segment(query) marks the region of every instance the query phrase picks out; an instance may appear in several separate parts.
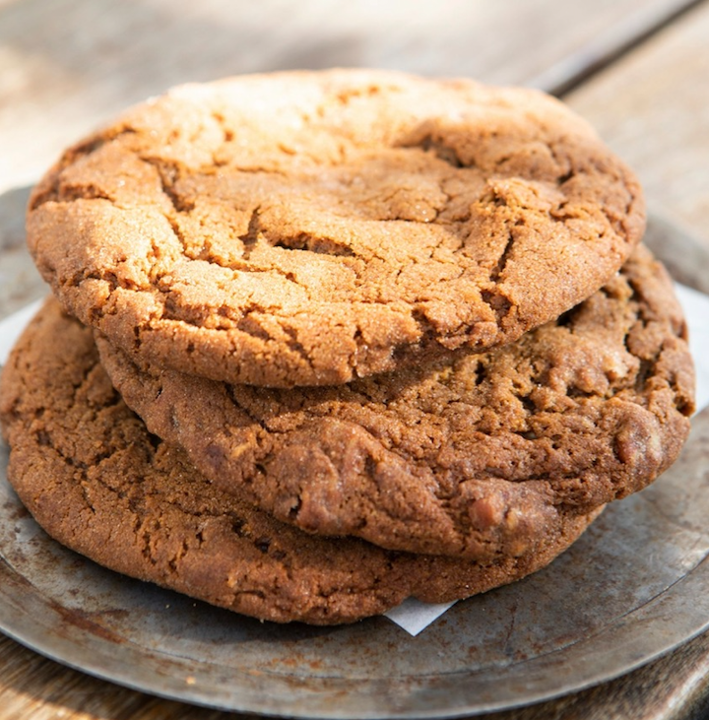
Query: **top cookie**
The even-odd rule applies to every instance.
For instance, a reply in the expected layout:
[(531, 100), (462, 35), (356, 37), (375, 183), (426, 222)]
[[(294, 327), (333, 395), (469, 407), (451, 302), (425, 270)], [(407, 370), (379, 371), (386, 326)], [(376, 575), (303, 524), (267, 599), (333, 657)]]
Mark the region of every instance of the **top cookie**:
[(67, 151), (36, 188), (30, 202), (27, 241), (41, 271), (70, 311), (138, 359), (219, 380), (270, 386), (330, 385), (393, 369), (422, 356), (460, 347), (481, 349), (509, 341), (559, 315), (596, 291), (622, 264), (643, 234), (644, 212), (640, 188), (633, 174), (604, 146), (590, 127), (558, 102), (536, 91), (487, 87), (468, 80), (429, 80), (391, 72), (334, 70), (244, 77), (181, 87), (133, 109), (115, 123)]

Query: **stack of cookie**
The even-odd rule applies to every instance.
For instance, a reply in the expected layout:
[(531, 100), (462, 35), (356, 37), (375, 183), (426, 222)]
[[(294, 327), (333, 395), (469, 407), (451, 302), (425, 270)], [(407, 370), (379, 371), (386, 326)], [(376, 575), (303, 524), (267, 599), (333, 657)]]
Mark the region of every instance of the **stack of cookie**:
[(436, 81), (387, 72), (341, 71), (254, 76), (182, 87), (129, 111), (120, 120), (67, 151), (33, 192), (28, 217), (29, 248), (54, 294), (25, 333), (3, 373), (0, 412), (11, 450), (9, 478), (37, 521), (56, 539), (107, 566), (257, 618), (339, 624), (382, 612), (410, 596), (433, 602), (463, 598), (519, 578), (547, 564), (574, 541), (606, 504), (645, 487), (673, 462), (686, 438), (693, 404), (693, 374), (684, 321), (665, 270), (640, 244), (644, 226), (643, 200), (636, 179), (582, 120), (552, 98), (530, 90), (491, 88), (466, 80)]

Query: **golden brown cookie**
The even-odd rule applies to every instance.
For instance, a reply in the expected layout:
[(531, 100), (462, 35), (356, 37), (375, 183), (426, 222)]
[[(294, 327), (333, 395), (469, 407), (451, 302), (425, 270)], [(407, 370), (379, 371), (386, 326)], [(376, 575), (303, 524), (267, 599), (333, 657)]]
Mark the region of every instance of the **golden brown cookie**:
[(183, 450), (175, 450), (148, 433), (144, 425), (123, 403), (99, 364), (90, 331), (60, 313), (57, 302), (50, 301), (26, 330), (0, 377), (0, 419), (11, 449), (8, 476), (23, 502), (49, 534), (64, 544), (110, 568), (254, 617), (282, 622), (298, 620), (316, 624), (342, 623), (383, 612), (411, 595), (433, 602), (462, 598), (520, 578), (548, 564), (582, 533), (597, 513), (582, 517), (570, 513), (556, 534), (543, 538), (534, 554), (495, 558), (487, 564), (385, 551), (358, 539), (320, 539), (283, 524), (215, 487), (190, 465)]
[(139, 370), (128, 356), (99, 338), (102, 362), (128, 405), (141, 415), (152, 432), (186, 449), (193, 463), (216, 483), (303, 530), (328, 535), (355, 535), (387, 548), (481, 559), (529, 552), (546, 534), (557, 532), (568, 511), (584, 512), (643, 488), (674, 461), (687, 435), (693, 404), (694, 376), (682, 313), (665, 270), (641, 245), (618, 275), (593, 296), (559, 318), (512, 343), (490, 351), (329, 388), (271, 389), (221, 383), (149, 365)]
[(644, 225), (643, 199), (636, 178), (602, 143), (586, 123), (554, 99), (532, 90), (487, 87), (469, 80), (429, 80), (392, 72), (335, 70), (240, 77), (210, 84), (184, 86), (131, 110), (112, 125), (68, 150), (33, 191), (28, 220), (28, 241), (39, 268), (69, 310), (137, 359), (224, 381), (281, 387), (337, 384), (404, 366), (419, 358), (462, 347), (482, 349), (511, 340), (559, 315), (590, 295), (615, 273), (641, 238)]

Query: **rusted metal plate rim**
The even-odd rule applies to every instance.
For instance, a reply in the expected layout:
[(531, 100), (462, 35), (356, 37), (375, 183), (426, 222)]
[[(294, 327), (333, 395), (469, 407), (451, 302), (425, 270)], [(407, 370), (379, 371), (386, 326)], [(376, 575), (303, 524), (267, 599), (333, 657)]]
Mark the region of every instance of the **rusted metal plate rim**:
[[(709, 409), (694, 419), (691, 439), (676, 465), (650, 488), (610, 507), (577, 543), (549, 567), (524, 581), (458, 604), (415, 638), (382, 617), (341, 628), (313, 628), (302, 625), (282, 626), (251, 620), (110, 572), (51, 541), (24, 510), (6, 481), (7, 447), (0, 448), (0, 628), (24, 644), (69, 666), (149, 693), (218, 708), (291, 717), (328, 718), (455, 717), (520, 706), (574, 691), (622, 674), (670, 650), (709, 627), (709, 533), (705, 532), (709, 509)], [(694, 257), (683, 276), (685, 282), (709, 264), (705, 251), (698, 266)], [(671, 240), (660, 226), (661, 243), (671, 251)]]

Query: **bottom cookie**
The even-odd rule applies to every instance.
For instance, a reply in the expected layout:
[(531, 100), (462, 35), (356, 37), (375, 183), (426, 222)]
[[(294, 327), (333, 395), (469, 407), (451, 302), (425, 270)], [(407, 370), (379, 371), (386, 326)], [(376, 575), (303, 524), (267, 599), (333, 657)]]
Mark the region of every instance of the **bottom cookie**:
[(300, 621), (316, 624), (346, 623), (384, 612), (410, 596), (434, 603), (464, 598), (519, 579), (545, 566), (576, 540), (600, 511), (587, 515), (567, 515), (558, 532), (542, 540), (535, 552), (517, 557), (501, 556), (487, 563), (388, 551), (355, 538), (324, 538), (310, 535), (278, 521), (214, 487), (190, 465), (185, 454), (149, 434), (142, 421), (127, 408), (102, 369), (90, 331), (61, 313), (57, 303), (50, 299), (19, 340), (0, 378), (0, 420), (11, 449), (8, 476), (19, 496), (41, 526), (59, 542), (112, 569), (253, 617), (281, 622)]

